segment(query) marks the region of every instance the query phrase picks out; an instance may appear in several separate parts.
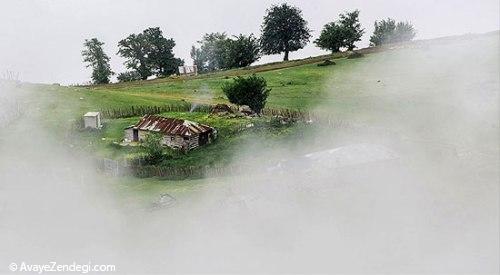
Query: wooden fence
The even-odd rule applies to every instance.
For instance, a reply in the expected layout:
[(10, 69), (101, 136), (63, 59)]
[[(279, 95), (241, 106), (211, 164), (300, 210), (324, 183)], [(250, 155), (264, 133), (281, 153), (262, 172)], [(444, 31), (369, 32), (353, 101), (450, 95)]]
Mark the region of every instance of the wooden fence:
[(192, 105), (187, 103), (185, 104), (165, 105), (155, 106), (133, 106), (122, 108), (108, 109), (104, 109), (100, 111), (103, 117), (111, 119), (120, 118), (132, 117), (139, 116), (143, 116), (147, 114), (156, 114), (168, 112), (205, 112), (207, 113), (211, 111), (212, 106), (205, 104), (198, 104)]
[(133, 176), (143, 178), (155, 177), (168, 180), (175, 180), (194, 179), (209, 178), (227, 176), (246, 173), (244, 172), (249, 170), (242, 166), (233, 165), (221, 166), (199, 166), (177, 167), (171, 167), (148, 165), (139, 164), (137, 161), (132, 162), (115, 160), (105, 158), (107, 159), (93, 159), (97, 165), (98, 170), (110, 176)]
[[(214, 106), (207, 104), (193, 104), (187, 103), (185, 104), (166, 105), (154, 106), (132, 106), (123, 108), (109, 109), (105, 109), (101, 110), (101, 114), (105, 118), (113, 119), (118, 118), (123, 118), (139, 116), (143, 116), (149, 114), (156, 114), (168, 112), (195, 112), (210, 113)], [(318, 123), (325, 125), (338, 125), (338, 121), (333, 117), (331, 115), (285, 108), (271, 108), (267, 107), (262, 110), (262, 114), (266, 116), (280, 116), (294, 120)], [(238, 111), (233, 105), (233, 111)]]

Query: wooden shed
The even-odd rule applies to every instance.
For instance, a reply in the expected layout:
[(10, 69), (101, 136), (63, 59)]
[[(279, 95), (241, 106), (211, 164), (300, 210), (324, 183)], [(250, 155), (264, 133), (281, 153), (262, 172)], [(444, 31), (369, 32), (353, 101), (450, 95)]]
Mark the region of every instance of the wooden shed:
[(176, 149), (190, 150), (211, 142), (216, 138), (217, 134), (216, 130), (210, 126), (186, 120), (152, 115), (146, 115), (140, 119), (140, 121), (134, 125), (130, 126), (125, 129), (125, 141), (132, 142), (139, 142), (144, 140), (148, 133), (153, 132), (159, 133), (163, 135), (162, 144), (170, 147)]

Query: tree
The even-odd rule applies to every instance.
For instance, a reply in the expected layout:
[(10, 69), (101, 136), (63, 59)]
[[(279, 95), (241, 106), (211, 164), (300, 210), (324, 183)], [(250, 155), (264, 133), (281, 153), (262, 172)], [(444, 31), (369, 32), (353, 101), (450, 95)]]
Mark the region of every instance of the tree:
[(98, 84), (106, 84), (110, 82), (110, 77), (113, 73), (110, 68), (110, 64), (109, 63), (110, 59), (104, 51), (102, 47), (104, 43), (95, 38), (89, 39), (91, 40), (86, 39), (84, 43), (84, 50), (82, 51), (83, 61), (88, 63), (85, 67), (92, 67), (93, 70), (92, 75), (92, 79), (93, 83)]
[(411, 23), (407, 22), (398, 22), (395, 29), (394, 34), (394, 42), (401, 42), (408, 41), (412, 40), (415, 36), (416, 35), (416, 31)]
[(338, 52), (344, 45), (344, 39), (343, 30), (341, 26), (335, 22), (330, 23), (326, 24), (321, 32), (320, 37), (313, 42), (322, 49), (329, 50), (333, 53)]
[(374, 25), (375, 29), (370, 39), (370, 45), (375, 46), (379, 46), (385, 44), (391, 43), (408, 41), (412, 40), (416, 36), (416, 32), (412, 24), (408, 22), (400, 22), (396, 23), (395, 19), (388, 18), (387, 20), (375, 21)]
[(141, 80), (141, 78), (140, 74), (136, 71), (127, 71), (118, 74), (117, 78), (119, 82), (127, 82), (132, 81)]
[(198, 71), (214, 71), (223, 69), (228, 67), (226, 63), (227, 59), (228, 44), (230, 43), (230, 40), (225, 33), (217, 33), (208, 33), (203, 36), (202, 40), (197, 42), (200, 46), (199, 50), (193, 46), (191, 53), (192, 58), (194, 59), (198, 66)]
[(197, 48), (193, 45), (190, 52), (190, 55), (193, 60), (194, 65), (196, 65), (199, 72), (203, 71), (206, 60), (200, 49)]
[(172, 38), (168, 39), (164, 37), (160, 28), (156, 27), (157, 28), (149, 28), (143, 31), (144, 39), (146, 40), (147, 50), (147, 61), (153, 73), (155, 73), (158, 77), (162, 77), (170, 75), (177, 72), (179, 66), (183, 65), (183, 60), (175, 57), (172, 51), (175, 46), (175, 42)]
[(360, 41), (364, 32), (359, 21), (359, 10), (339, 15), (340, 19), (338, 21), (330, 22), (324, 26), (319, 38), (313, 42), (320, 48), (334, 52), (338, 52), (341, 48), (345, 48), (348, 50), (352, 50), (356, 47), (354, 42)]
[(224, 62), (228, 68), (237, 68), (246, 67), (250, 65), (256, 61), (260, 58), (260, 47), (258, 39), (251, 34), (248, 36), (241, 34), (238, 36), (234, 36), (234, 39), (229, 40), (227, 54), (226, 56), (228, 60)]
[(182, 60), (174, 57), (173, 50), (176, 41), (164, 37), (161, 30), (157, 27), (155, 28), (149, 28), (138, 34), (132, 34), (118, 43), (119, 50), (118, 54), (127, 59), (125, 64), (127, 68), (137, 71), (143, 80), (145, 80), (153, 74), (159, 77), (166, 76), (176, 72), (178, 67), (183, 64)]
[(118, 54), (127, 59), (124, 64), (128, 68), (136, 71), (140, 75), (142, 80), (146, 80), (150, 76), (152, 75), (152, 71), (147, 59), (148, 46), (143, 34), (132, 34), (123, 40), (119, 41), (118, 45), (119, 49)]
[(231, 103), (239, 105), (248, 105), (254, 112), (260, 113), (264, 107), (268, 96), (271, 89), (267, 89), (267, 83), (265, 79), (254, 74), (246, 78), (244, 77), (238, 77), (233, 79), (233, 82), (225, 83), (222, 87), (223, 91)]
[(347, 48), (347, 50), (352, 51), (355, 47), (355, 42), (360, 41), (364, 31), (361, 27), (359, 20), (359, 10), (354, 10), (354, 11), (339, 15), (340, 18), (339, 23), (342, 29), (343, 35), (344, 37), (343, 46)]
[(211, 33), (204, 35), (202, 40), (197, 42), (200, 44), (200, 48), (192, 47), (190, 54), (199, 71), (211, 71), (234, 68), (243, 67), (248, 66), (260, 58), (260, 48), (258, 40), (252, 35), (246, 36), (241, 34), (230, 39), (225, 33)]
[(278, 6), (273, 6), (267, 10), (262, 26), (261, 45), (262, 52), (266, 54), (278, 54), (284, 52), (284, 61), (289, 60), (289, 53), (303, 48), (308, 43), (311, 36), (310, 31), (307, 26), (307, 22), (303, 19), (301, 10), (285, 3)]

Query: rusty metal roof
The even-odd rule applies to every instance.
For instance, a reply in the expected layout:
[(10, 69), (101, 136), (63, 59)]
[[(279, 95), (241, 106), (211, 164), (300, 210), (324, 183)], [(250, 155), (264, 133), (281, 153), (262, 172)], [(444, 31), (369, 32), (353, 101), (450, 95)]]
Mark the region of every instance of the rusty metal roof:
[(153, 115), (145, 115), (137, 124), (133, 126), (133, 128), (141, 130), (159, 132), (168, 135), (174, 135), (187, 136), (196, 135), (202, 133), (214, 131), (212, 127), (194, 122), (186, 120), (165, 117)]

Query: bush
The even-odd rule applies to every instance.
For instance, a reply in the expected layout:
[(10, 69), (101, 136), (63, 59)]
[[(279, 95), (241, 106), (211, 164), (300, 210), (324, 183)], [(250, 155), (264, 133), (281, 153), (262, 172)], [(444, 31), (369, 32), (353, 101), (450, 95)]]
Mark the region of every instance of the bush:
[(351, 59), (360, 58), (364, 56), (364, 55), (358, 52), (354, 52), (350, 53), (347, 57), (347, 59)]
[(135, 71), (126, 71), (128, 72), (123, 72), (119, 74), (118, 74), (117, 78), (119, 82), (128, 82), (132, 81), (141, 80), (141, 77), (139, 73)]
[(316, 65), (320, 67), (325, 66), (336, 65), (336, 63), (335, 62), (328, 59), (325, 60), (321, 63), (320, 63)]
[(229, 83), (225, 83), (222, 87), (223, 91), (231, 103), (239, 105), (248, 105), (251, 109), (259, 114), (264, 107), (268, 96), (271, 89), (267, 89), (267, 83), (265, 79), (254, 74), (246, 78), (244, 77), (238, 77), (233, 79), (233, 82)]
[(143, 146), (145, 150), (147, 155), (146, 158), (146, 162), (149, 164), (155, 164), (159, 163), (162, 159), (163, 155), (163, 147), (161, 143), (162, 139), (162, 135), (158, 133), (148, 133), (142, 145)]

